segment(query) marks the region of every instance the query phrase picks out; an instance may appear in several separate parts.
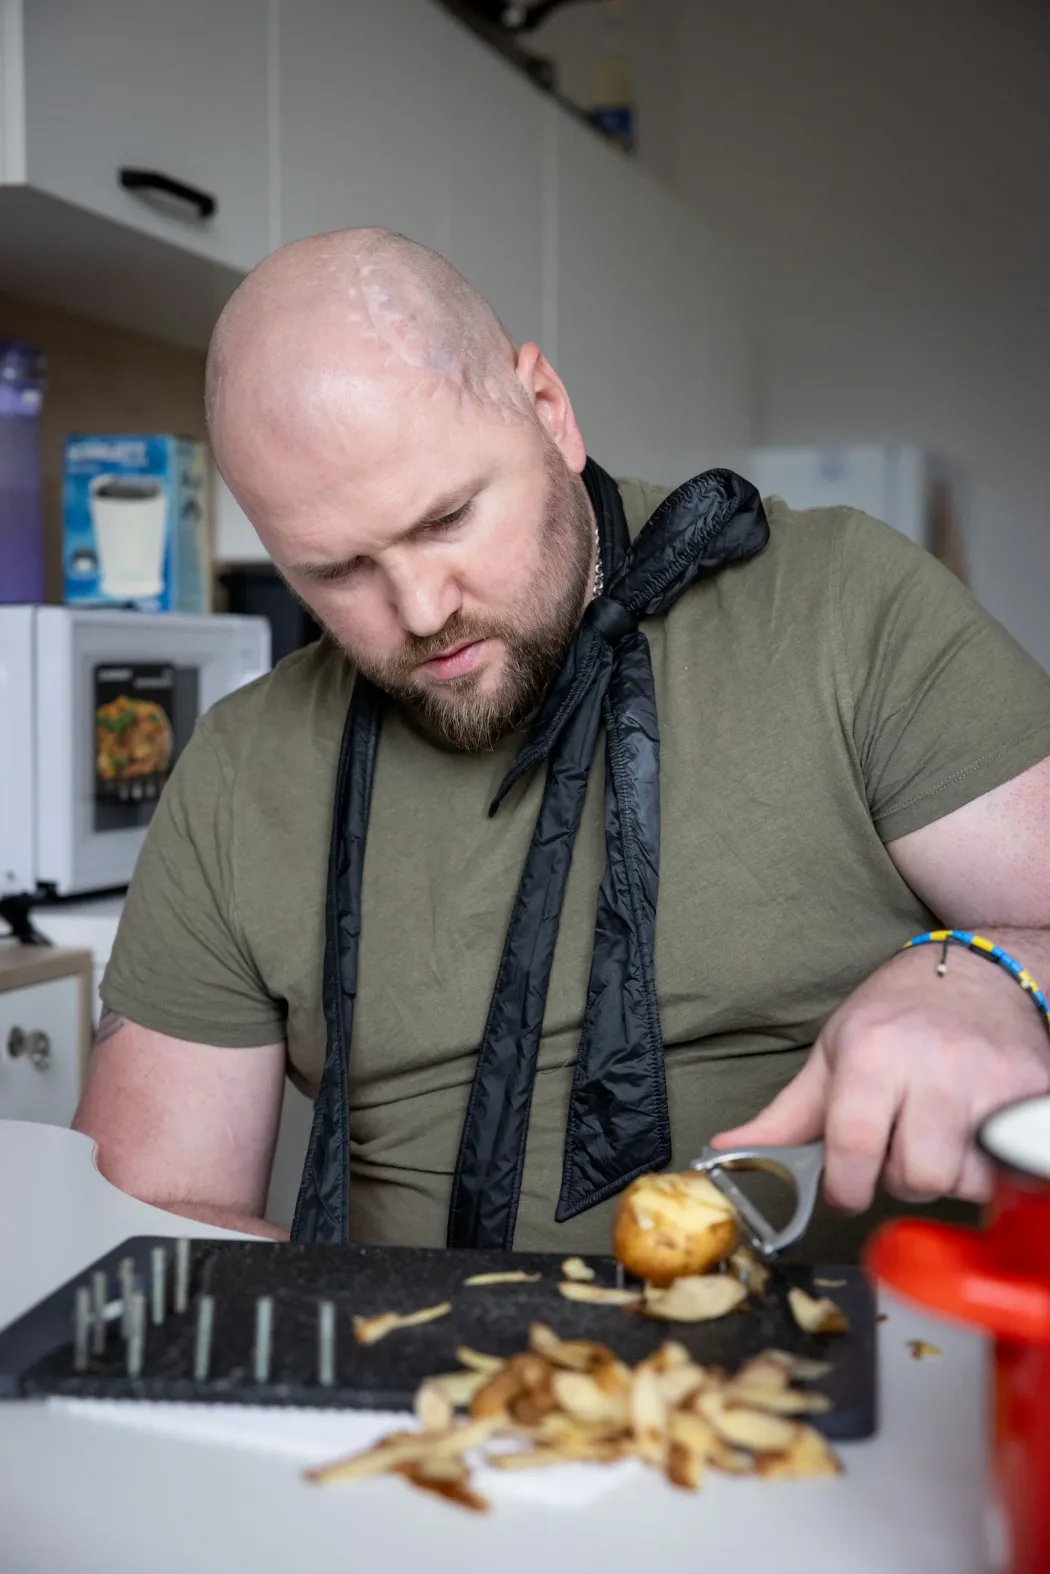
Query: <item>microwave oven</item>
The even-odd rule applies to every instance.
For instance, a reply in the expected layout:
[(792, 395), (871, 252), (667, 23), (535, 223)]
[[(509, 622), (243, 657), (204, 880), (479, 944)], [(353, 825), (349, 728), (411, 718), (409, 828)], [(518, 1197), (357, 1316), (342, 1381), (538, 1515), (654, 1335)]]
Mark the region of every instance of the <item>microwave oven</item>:
[(29, 928), (18, 916), (36, 901), (126, 887), (162, 789), (199, 716), (223, 696), (270, 670), (270, 630), (265, 618), (214, 615), (146, 614), (133, 611), (50, 606), (0, 606), (0, 911), (14, 930)]

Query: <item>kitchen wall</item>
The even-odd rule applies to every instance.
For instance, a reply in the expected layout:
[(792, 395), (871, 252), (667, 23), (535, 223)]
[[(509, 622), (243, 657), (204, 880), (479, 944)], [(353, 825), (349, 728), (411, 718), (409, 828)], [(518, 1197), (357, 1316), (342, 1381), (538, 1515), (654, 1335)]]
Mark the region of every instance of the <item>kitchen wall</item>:
[(62, 442), (69, 432), (169, 431), (193, 437), (204, 437), (203, 387), (204, 354), (0, 293), (0, 336), (21, 338), (40, 348), (47, 357), (48, 369), (42, 428), (46, 553), (46, 591), (48, 599), (61, 601), (63, 594), (61, 559), (62, 505)]
[[(971, 575), (977, 594), (1043, 663), (1050, 667), (1050, 522), (1048, 257), (1050, 232), (1046, 171), (1050, 164), (1050, 11), (1027, 0), (851, 0), (850, 7), (824, 0), (630, 0), (641, 158), (730, 230), (755, 291), (763, 349), (758, 437), (762, 443), (915, 439), (958, 459), (971, 479), (963, 508)], [(599, 6), (570, 7), (536, 33), (534, 42), (561, 62), (565, 87), (584, 85), (601, 26)]]

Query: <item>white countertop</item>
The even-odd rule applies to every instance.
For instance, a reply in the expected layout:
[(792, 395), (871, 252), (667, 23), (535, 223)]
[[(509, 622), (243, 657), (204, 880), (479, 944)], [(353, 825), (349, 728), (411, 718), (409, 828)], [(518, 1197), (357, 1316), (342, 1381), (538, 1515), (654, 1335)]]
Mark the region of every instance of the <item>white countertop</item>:
[[(383, 1573), (457, 1574), (481, 1567), (498, 1574), (637, 1574), (655, 1566), (664, 1574), (696, 1574), (700, 1569), (766, 1570), (776, 1574), (979, 1574), (984, 1565), (985, 1354), (981, 1340), (886, 1297), (880, 1335), (882, 1427), (876, 1440), (839, 1446), (848, 1473), (841, 1480), (777, 1483), (709, 1477), (696, 1498), (646, 1476), (582, 1509), (501, 1504), (489, 1517), (471, 1517), (388, 1480), (328, 1490), (305, 1485), (298, 1464), (272, 1454), (182, 1439), (82, 1417), (41, 1402), (0, 1402), (0, 1569), (7, 1574), (294, 1574), (365, 1570), (375, 1564)], [(186, 1221), (123, 1196), (98, 1175), (89, 1139), (55, 1128), (0, 1121), (0, 1326), (131, 1234), (185, 1234)], [(914, 1362), (905, 1349), (908, 1338), (927, 1338), (942, 1347), (941, 1359)], [(227, 1233), (193, 1225), (198, 1236)]]

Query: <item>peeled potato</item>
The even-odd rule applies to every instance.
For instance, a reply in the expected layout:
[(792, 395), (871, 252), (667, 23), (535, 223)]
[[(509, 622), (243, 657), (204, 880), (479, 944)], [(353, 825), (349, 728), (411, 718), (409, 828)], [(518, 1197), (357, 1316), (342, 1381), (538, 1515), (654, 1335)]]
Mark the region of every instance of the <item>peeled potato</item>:
[(612, 1240), (614, 1253), (627, 1271), (655, 1285), (666, 1286), (678, 1277), (702, 1274), (717, 1266), (736, 1248), (739, 1236), (738, 1222), (732, 1206), (706, 1176), (696, 1171), (679, 1174), (652, 1174), (640, 1177), (623, 1194), (614, 1218)]

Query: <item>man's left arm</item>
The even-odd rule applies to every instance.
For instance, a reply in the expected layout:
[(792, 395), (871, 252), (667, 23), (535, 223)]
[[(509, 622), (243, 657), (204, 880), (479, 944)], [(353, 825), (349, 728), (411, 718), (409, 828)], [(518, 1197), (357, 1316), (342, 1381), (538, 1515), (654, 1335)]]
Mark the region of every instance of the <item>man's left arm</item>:
[[(937, 976), (940, 947), (927, 946), (893, 956), (855, 991), (826, 1023), (802, 1071), (755, 1120), (716, 1139), (717, 1143), (798, 1143), (824, 1136), (828, 1145), (824, 1187), (830, 1201), (851, 1212), (869, 1206), (878, 1177), (896, 1195), (911, 1202), (946, 1195), (982, 1201), (989, 1193), (986, 1166), (971, 1144), (974, 1130), (987, 1113), (1006, 1102), (1050, 1090), (1050, 1036), (1034, 1003), (1006, 971), (954, 944), (948, 948), (945, 976)], [(947, 926), (980, 933), (1018, 959), (1043, 988), (1050, 988), (1050, 765), (1049, 758), (932, 823), (887, 843), (887, 850), (907, 884)]]

